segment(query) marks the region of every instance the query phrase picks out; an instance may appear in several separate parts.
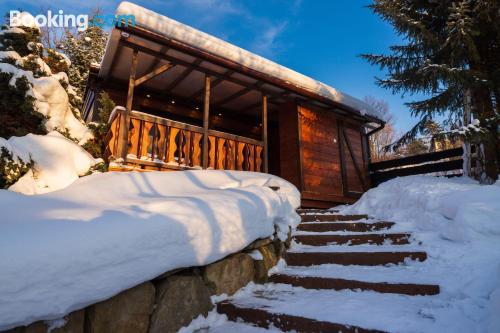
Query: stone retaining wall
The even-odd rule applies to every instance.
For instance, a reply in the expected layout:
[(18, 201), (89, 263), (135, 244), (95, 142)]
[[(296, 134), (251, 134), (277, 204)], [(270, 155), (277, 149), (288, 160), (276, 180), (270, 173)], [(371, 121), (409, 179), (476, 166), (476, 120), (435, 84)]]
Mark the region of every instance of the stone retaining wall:
[[(74, 312), (65, 317), (66, 324), (61, 327), (51, 329), (51, 333), (108, 333), (112, 332), (129, 333), (174, 333), (197, 317), (201, 314), (206, 316), (213, 307), (210, 296), (225, 294), (231, 295), (252, 281), (259, 283), (266, 283), (268, 276), (268, 270), (275, 265), (288, 245), (277, 240), (263, 239), (254, 242), (243, 251), (206, 266), (189, 268), (166, 273), (153, 280), (141, 284), (125, 291), (109, 299)], [(40, 320), (28, 326), (16, 328), (3, 333), (46, 333), (49, 329), (49, 324)], [(256, 260), (249, 253), (258, 250), (262, 256), (262, 260)]]

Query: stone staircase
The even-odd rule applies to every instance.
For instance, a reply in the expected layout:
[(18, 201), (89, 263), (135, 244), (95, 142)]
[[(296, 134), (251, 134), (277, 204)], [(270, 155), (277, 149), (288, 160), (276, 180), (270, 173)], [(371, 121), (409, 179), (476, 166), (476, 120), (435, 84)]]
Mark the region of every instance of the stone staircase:
[[(400, 326), (376, 327), (378, 323), (373, 317), (374, 326), (350, 314), (359, 312), (359, 316), (376, 316), (377, 311), (392, 311), (394, 322), (399, 320), (404, 324), (404, 315), (414, 307), (418, 309), (421, 300), (439, 294), (440, 288), (435, 284), (411, 283), (412, 276), (410, 271), (405, 281), (384, 282), (368, 278), (372, 269), (380, 276), (390, 277), (392, 265), (404, 265), (412, 261), (425, 261), (428, 257), (419, 244), (414, 244), (410, 233), (391, 233), (390, 229), (394, 226), (393, 222), (377, 221), (365, 215), (341, 215), (333, 211), (317, 210), (298, 210), (303, 220), (293, 236), (296, 245), (283, 255), (288, 267), (279, 269), (269, 277), (269, 283), (257, 287), (250, 293), (244, 293), (217, 304), (217, 312), (227, 315), (230, 321), (242, 321), (254, 326), (266, 328), (270, 327), (284, 331), (309, 332), (382, 332), (394, 330)], [(345, 317), (352, 317), (352, 322), (345, 322)], [(341, 276), (335, 276), (342, 271)]]

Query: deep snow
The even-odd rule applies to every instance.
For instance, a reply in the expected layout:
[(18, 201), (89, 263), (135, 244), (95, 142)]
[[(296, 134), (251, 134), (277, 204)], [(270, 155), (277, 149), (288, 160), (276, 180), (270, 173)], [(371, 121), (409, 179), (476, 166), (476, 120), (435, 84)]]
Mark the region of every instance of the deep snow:
[[(413, 176), (391, 180), (369, 191), (353, 206), (336, 207), (340, 214), (368, 214), (376, 218), (370, 221), (385, 220), (395, 221), (396, 225), (387, 232), (411, 232), (413, 236), (411, 245), (353, 246), (341, 246), (335, 245), (316, 247), (294, 244), (291, 250), (295, 252), (320, 251), (395, 251), (422, 250), (428, 252), (428, 259), (423, 262), (407, 261), (402, 265), (370, 266), (321, 265), (309, 267), (288, 267), (283, 260), (270, 272), (293, 275), (338, 278), (375, 282), (440, 284), (440, 294), (432, 296), (411, 296), (361, 291), (310, 290), (281, 284), (249, 285), (230, 298), (233, 303), (245, 306), (264, 308), (268, 311), (290, 314), (316, 319), (393, 332), (406, 332), (439, 333), (443, 332), (500, 333), (500, 181), (493, 185), (483, 186), (467, 178), (446, 179), (429, 176)], [(183, 332), (193, 332), (193, 328), (210, 327), (206, 332), (220, 332), (232, 325), (223, 316), (212, 314), (204, 321), (199, 318)], [(241, 329), (253, 332), (254, 328), (245, 324)], [(346, 234), (343, 232), (330, 232), (330, 234)]]
[(15, 159), (18, 157), (25, 162), (29, 162), (31, 158), (35, 163), (33, 170), (29, 171), (14, 184), (8, 188), (9, 190), (26, 194), (40, 194), (62, 189), (70, 185), (80, 177), (88, 173), (91, 168), (103, 160), (95, 159), (84, 149), (58, 132), (54, 131), (44, 135), (37, 135), (31, 134), (21, 137), (12, 137), (7, 140), (0, 138), (0, 147), (5, 147), (12, 153)]
[(437, 282), (441, 287), (441, 292), (436, 301), (421, 311), (434, 319), (436, 333), (440, 325), (453, 325), (464, 332), (483, 332), (496, 333), (500, 332), (500, 181), (493, 185), (480, 185), (475, 181), (468, 178), (450, 178), (427, 176), (413, 176), (393, 179), (367, 192), (355, 205), (341, 209), (341, 213), (367, 213), (381, 219), (385, 219), (398, 222), (391, 231), (410, 231), (417, 242), (421, 242), (429, 257), (424, 263), (411, 263), (409, 268), (413, 271), (414, 280), (419, 281), (431, 280)]
[[(0, 268), (0, 330), (41, 320), (57, 319), (72, 311), (112, 296), (126, 289), (173, 269), (208, 264), (240, 250), (256, 239), (272, 236), (277, 226), (280, 237), (285, 237), (290, 225), (294, 226), (301, 220), (294, 211), (300, 204), (299, 193), (293, 185), (275, 176), (257, 173), (222, 171), (184, 171), (186, 172), (111, 173), (97, 174), (81, 178), (65, 189), (42, 195), (29, 196), (0, 189)], [(267, 186), (280, 186), (278, 193)]]

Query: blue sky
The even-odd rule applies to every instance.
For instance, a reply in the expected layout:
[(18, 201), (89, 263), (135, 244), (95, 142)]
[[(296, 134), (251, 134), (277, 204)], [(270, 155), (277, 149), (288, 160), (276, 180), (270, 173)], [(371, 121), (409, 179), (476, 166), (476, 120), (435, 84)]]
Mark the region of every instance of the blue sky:
[[(174, 0), (135, 0), (134, 2), (247, 49), (328, 84), (342, 91), (359, 98), (369, 95), (387, 101), (396, 119), (396, 127), (400, 130), (408, 130), (415, 122), (403, 102), (413, 100), (410, 95), (404, 99), (376, 86), (374, 76), (384, 76), (377, 68), (370, 65), (357, 55), (364, 53), (382, 53), (388, 51), (388, 46), (402, 42), (390, 26), (374, 15), (366, 6), (371, 0)], [(53, 11), (63, 10), (68, 14), (84, 14), (99, 5), (105, 14), (112, 14), (120, 1), (104, 0), (65, 1), (61, 0), (3, 0), (0, 5), (0, 12), (5, 13), (12, 9), (20, 8), (29, 11), (33, 14), (45, 13), (49, 8)]]

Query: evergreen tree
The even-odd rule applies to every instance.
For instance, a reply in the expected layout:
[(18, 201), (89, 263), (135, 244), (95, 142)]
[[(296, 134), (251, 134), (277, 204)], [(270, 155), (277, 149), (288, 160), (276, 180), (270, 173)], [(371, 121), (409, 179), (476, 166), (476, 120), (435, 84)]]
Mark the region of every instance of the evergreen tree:
[(108, 142), (107, 138), (110, 128), (110, 124), (108, 123), (111, 113), (116, 105), (106, 92), (101, 92), (97, 101), (98, 106), (99, 104), (98, 113), (98, 123), (90, 123), (89, 126), (93, 133), (94, 138), (88, 141), (83, 147), (90, 153), (94, 156), (97, 156), (103, 158), (105, 157)]
[[(75, 89), (78, 96), (82, 97), (84, 92), (87, 81), (89, 69), (91, 64), (95, 63), (99, 64), (103, 57), (108, 35), (108, 33), (98, 26), (92, 24), (93, 18), (91, 18), (87, 30), (74, 32), (68, 31), (59, 46), (68, 57), (72, 64), (68, 72), (70, 83)], [(94, 17), (100, 11), (96, 10)]]
[(428, 148), (426, 144), (424, 143), (422, 139), (416, 139), (412, 141), (407, 145), (401, 149), (403, 154), (403, 156), (409, 156), (423, 154), (428, 152)]
[(500, 118), (500, 2), (495, 0), (450, 0), (430, 1), (408, 0), (375, 0), (370, 7), (376, 14), (393, 25), (395, 29), (405, 40), (406, 44), (391, 46), (391, 54), (383, 55), (366, 54), (362, 56), (372, 64), (377, 65), (388, 71), (388, 77), (376, 80), (380, 86), (390, 89), (395, 93), (422, 93), (430, 97), (424, 100), (407, 103), (413, 115), (419, 117), (420, 121), (393, 146), (396, 148), (406, 144), (425, 131), (425, 124), (439, 116), (448, 116), (445, 125), (463, 124), (464, 104), (465, 96), (470, 93), (472, 114), (482, 130), (468, 132), (468, 127), (463, 131), (450, 132), (449, 135), (461, 135), (468, 139), (475, 137), (480, 144), (484, 165), (478, 176), (483, 183), (492, 183), (497, 179), (500, 157), (498, 131)]
[(19, 158), (15, 159), (12, 153), (8, 151), (5, 147), (0, 147), (0, 189), (5, 189), (7, 188), (16, 182), (33, 167), (34, 163), (32, 160), (26, 162)]
[[(10, 72), (0, 71), (0, 137), (7, 138), (14, 136), (22, 136), (29, 133), (42, 134), (46, 133), (44, 126), (45, 117), (36, 111), (34, 107), (34, 98), (27, 93), (30, 88), (28, 80), (24, 76), (17, 78), (15, 82), (11, 82), (14, 75)], [(21, 64), (14, 56), (7, 52), (0, 59), (0, 63), (6, 63), (16, 68), (31, 69), (36, 77), (43, 75), (43, 71), (36, 64), (34, 59), (40, 55), (40, 50), (38, 44), (40, 37), (39, 31), (35, 28), (23, 27), (22, 30), (11, 29), (7, 26), (2, 26), (0, 32), (0, 51), (15, 51), (22, 57), (27, 57), (25, 61)]]
[[(0, 126), (0, 137), (7, 138), (14, 136), (22, 136), (29, 133), (44, 134), (55, 129), (64, 134), (72, 132), (83, 142), (90, 137), (88, 129), (82, 122), (78, 106), (82, 102), (69, 82), (68, 73), (71, 63), (66, 56), (52, 49), (45, 48), (41, 41), (41, 31), (35, 24), (32, 16), (32, 25), (17, 27), (2, 26), (0, 32), (0, 63), (4, 64), (0, 69), (0, 120), (3, 126)], [(67, 101), (61, 93), (62, 88), (66, 93), (68, 98)], [(76, 120), (68, 115), (70, 111)], [(22, 13), (28, 18), (29, 13)]]
[(443, 126), (434, 120), (430, 119), (423, 126), (423, 134), (430, 139), (429, 146), (430, 144), (429, 151), (439, 151), (452, 148), (454, 147), (457, 141), (454, 136), (447, 135), (451, 132), (445, 130)]

